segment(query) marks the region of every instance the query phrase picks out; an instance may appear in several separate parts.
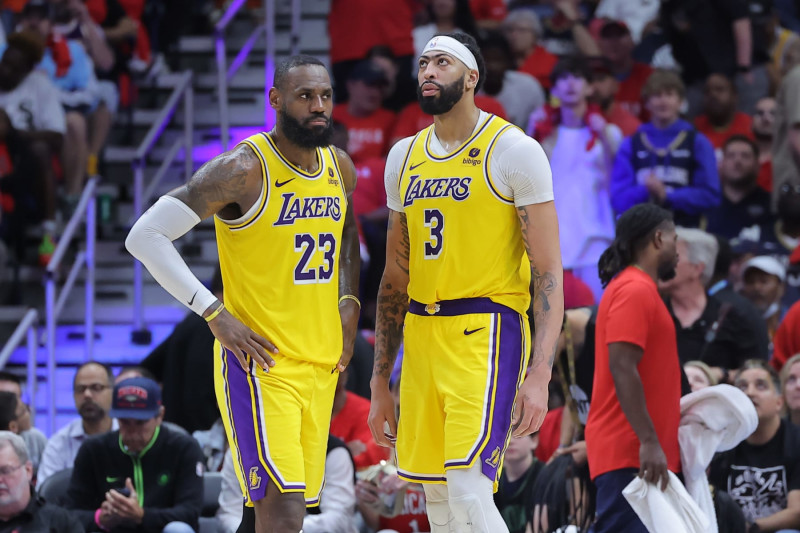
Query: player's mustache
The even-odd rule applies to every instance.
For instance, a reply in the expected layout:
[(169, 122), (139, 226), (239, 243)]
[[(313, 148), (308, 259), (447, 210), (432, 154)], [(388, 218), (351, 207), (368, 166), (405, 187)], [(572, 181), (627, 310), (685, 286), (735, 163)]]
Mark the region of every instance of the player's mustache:
[(317, 120), (322, 119), (326, 121), (326, 127), (330, 122), (330, 118), (325, 115), (326, 114), (321, 113), (319, 114), (314, 114), (304, 120), (304, 124), (308, 124), (315, 120)]
[(432, 81), (426, 81), (421, 85), (419, 86), (420, 90), (424, 89), (426, 85), (432, 85), (436, 87), (441, 91), (444, 87), (440, 84), (436, 82)]

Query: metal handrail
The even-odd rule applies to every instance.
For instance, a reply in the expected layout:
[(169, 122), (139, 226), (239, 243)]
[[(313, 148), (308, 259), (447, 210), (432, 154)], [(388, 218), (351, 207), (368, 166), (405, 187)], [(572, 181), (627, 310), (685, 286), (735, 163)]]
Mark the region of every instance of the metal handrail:
[[(73, 287), (82, 267), (86, 266), (85, 295), (85, 361), (93, 359), (94, 349), (94, 335), (95, 263), (96, 228), (96, 194), (99, 177), (94, 175), (88, 181), (82, 192), (79, 202), (62, 235), (45, 271), (44, 283), (45, 287), (47, 370), (48, 392), (48, 424), (51, 435), (55, 432), (56, 396), (56, 325), (67, 298)], [(82, 219), (85, 219), (85, 250), (79, 252), (61, 289), (61, 295), (57, 295), (56, 280), (61, 262), (76, 232)]]
[[(132, 221), (136, 220), (143, 212), (144, 201), (150, 198), (183, 147), (184, 152), (184, 167), (185, 181), (190, 180), (193, 170), (193, 139), (194, 121), (192, 71), (185, 71), (171, 93), (166, 103), (136, 150), (132, 164), (134, 172), (134, 199)], [(145, 190), (144, 176), (147, 157), (160, 138), (176, 111), (182, 98), (184, 107), (184, 128), (183, 137), (173, 142), (159, 168)], [(133, 291), (134, 307), (133, 311), (134, 327), (133, 338), (136, 343), (142, 338), (147, 339), (149, 335), (142, 336), (145, 330), (142, 296), (143, 275), (141, 262), (134, 259), (134, 284)]]
[(35, 414), (36, 408), (35, 398), (37, 385), (36, 372), (36, 368), (38, 360), (38, 353), (37, 330), (39, 326), (39, 316), (36, 309), (28, 309), (22, 318), (14, 331), (0, 352), (0, 369), (4, 368), (13, 352), (23, 341), (26, 337), (28, 354), (27, 361), (27, 370), (26, 387), (29, 404), (31, 408), (31, 412)]

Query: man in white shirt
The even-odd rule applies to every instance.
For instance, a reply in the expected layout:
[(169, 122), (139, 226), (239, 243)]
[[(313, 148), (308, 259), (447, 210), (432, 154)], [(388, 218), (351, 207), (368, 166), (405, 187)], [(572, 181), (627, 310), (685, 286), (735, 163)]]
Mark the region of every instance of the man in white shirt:
[(73, 389), (75, 404), (80, 416), (61, 429), (48, 441), (43, 453), (37, 477), (37, 485), (41, 486), (45, 479), (62, 470), (72, 468), (79, 449), (83, 442), (91, 436), (118, 429), (117, 421), (109, 416), (112, 400), (113, 374), (110, 368), (98, 362), (88, 362), (79, 367), (74, 378)]

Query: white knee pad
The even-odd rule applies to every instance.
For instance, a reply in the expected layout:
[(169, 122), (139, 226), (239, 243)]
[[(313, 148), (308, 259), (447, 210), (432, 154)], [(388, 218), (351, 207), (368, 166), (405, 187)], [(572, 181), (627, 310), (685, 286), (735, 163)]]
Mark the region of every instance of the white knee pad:
[(449, 507), (448, 496), (448, 491), (446, 485), (425, 485), (424, 488), (426, 499), (426, 510), (431, 529), (431, 533), (455, 533), (455, 521)]
[(452, 469), (447, 472), (447, 483), (449, 494), (449, 505), (454, 518), (465, 531), (471, 533), (508, 533), (508, 529), (494, 503), (493, 496), (493, 482), (482, 474), (480, 463), (469, 469)]

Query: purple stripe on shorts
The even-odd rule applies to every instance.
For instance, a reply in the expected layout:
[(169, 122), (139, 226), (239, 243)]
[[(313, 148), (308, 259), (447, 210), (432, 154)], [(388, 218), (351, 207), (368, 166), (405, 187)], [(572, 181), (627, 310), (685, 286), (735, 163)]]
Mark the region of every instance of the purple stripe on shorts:
[(398, 476), (407, 480), (409, 480), (424, 483), (436, 482), (438, 481), (442, 482), (446, 482), (446, 476), (420, 476), (408, 473), (404, 471), (398, 469)]

